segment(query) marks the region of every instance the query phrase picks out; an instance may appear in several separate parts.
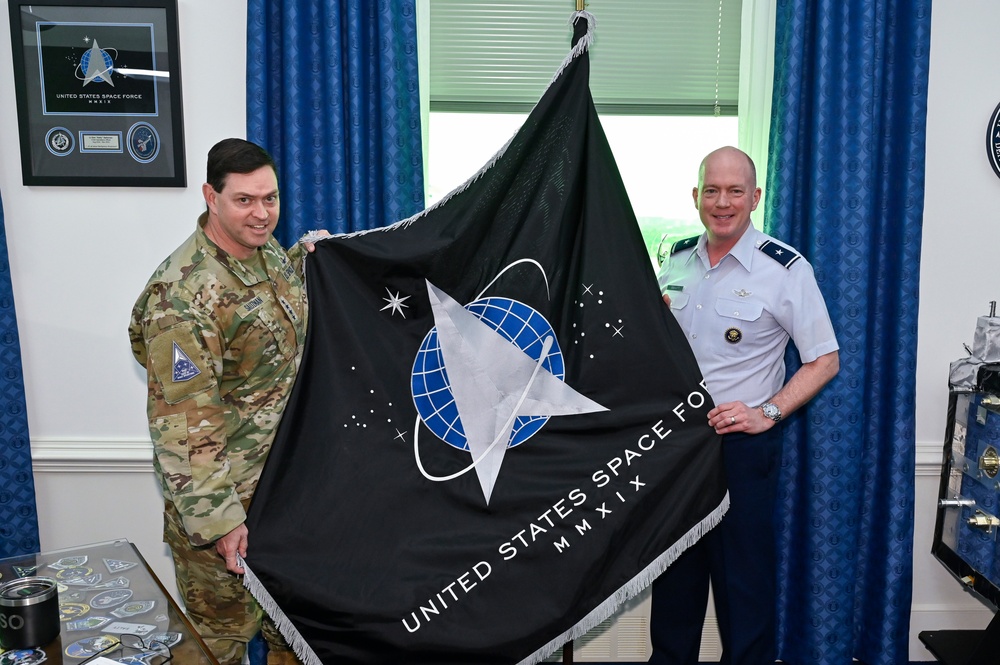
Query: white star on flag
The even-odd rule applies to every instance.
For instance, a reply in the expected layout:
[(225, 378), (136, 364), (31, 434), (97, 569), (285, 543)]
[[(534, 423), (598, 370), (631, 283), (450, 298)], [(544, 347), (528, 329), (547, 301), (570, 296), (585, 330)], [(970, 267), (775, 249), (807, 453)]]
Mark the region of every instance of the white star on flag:
[(403, 302), (411, 296), (400, 296), (398, 291), (395, 295), (386, 287), (388, 298), (383, 298), (388, 304), (379, 310), (383, 311), (391, 308), (391, 314), (395, 314), (397, 312), (404, 318), (406, 317), (403, 308), (409, 307)]

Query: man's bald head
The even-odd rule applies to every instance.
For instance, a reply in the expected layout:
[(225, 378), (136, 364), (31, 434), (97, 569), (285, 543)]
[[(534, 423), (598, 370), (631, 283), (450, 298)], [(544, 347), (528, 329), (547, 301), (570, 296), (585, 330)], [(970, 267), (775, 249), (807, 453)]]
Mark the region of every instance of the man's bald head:
[(711, 152), (702, 160), (699, 170), (698, 188), (701, 189), (704, 183), (705, 172), (708, 162), (720, 157), (732, 157), (737, 156), (745, 160), (747, 171), (747, 183), (750, 190), (756, 189), (757, 185), (756, 169), (753, 160), (743, 151), (737, 148), (730, 146), (725, 146)]

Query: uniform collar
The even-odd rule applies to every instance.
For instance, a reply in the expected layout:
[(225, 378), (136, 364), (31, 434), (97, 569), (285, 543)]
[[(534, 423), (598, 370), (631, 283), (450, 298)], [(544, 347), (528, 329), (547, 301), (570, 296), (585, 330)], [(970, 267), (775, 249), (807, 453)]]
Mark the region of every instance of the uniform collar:
[[(743, 234), (727, 255), (735, 259), (748, 271), (750, 270), (755, 251), (760, 242), (759, 238), (762, 234), (751, 223)], [(707, 246), (707, 233), (703, 233), (698, 241), (696, 253), (705, 265), (709, 266)], [(718, 263), (721, 265), (725, 261), (726, 256)]]
[(207, 235), (204, 228), (208, 218), (207, 210), (199, 216), (196, 233), (198, 248), (207, 255), (212, 256), (221, 263), (246, 286), (251, 286), (269, 280), (265, 267), (262, 255), (262, 249), (258, 249), (248, 260), (242, 261), (233, 257), (215, 244)]

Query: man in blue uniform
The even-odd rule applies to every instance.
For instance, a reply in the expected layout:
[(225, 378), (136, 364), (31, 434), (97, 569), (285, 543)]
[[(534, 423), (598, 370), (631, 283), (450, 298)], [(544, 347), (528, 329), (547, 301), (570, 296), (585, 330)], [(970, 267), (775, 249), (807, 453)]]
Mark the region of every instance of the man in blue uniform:
[[(723, 147), (707, 155), (701, 164), (698, 184), (692, 194), (706, 232), (675, 243), (658, 276), (662, 293), (690, 343), (716, 405), (708, 414), (708, 424), (723, 436), (723, 455), (732, 506), (722, 522), (657, 579), (653, 586), (651, 632), (654, 653), (651, 664), (697, 664), (710, 578), (723, 647), (722, 662), (743, 665), (774, 663), (776, 656), (775, 614), (776, 578), (774, 511), (782, 443), (779, 421), (814, 397), (839, 369), (838, 343), (810, 264), (794, 250), (752, 227), (750, 216), (761, 196), (752, 159), (737, 148)], [(803, 366), (785, 383), (784, 351), (789, 339), (794, 341)]]

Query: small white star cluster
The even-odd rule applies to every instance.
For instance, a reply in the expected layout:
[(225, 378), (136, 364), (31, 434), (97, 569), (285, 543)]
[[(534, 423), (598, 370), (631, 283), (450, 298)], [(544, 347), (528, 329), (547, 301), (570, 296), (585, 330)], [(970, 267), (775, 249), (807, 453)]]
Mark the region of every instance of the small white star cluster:
[[(605, 294), (603, 290), (594, 291), (594, 284), (581, 284), (582, 290), (579, 300), (574, 301), (574, 304), (579, 306), (581, 310), (585, 308), (586, 300), (590, 299), (598, 305), (603, 305)], [(610, 323), (606, 323), (605, 328), (613, 328), (612, 337), (619, 336), (624, 337), (623, 333), (624, 325), (615, 326)], [(573, 341), (574, 345), (578, 345), (587, 333), (581, 329)], [(573, 322), (572, 327), (575, 329), (579, 326)], [(596, 356), (590, 353), (588, 357), (592, 359)], [(618, 319), (618, 324), (622, 324), (622, 320)]]
[[(368, 428), (369, 424), (375, 425), (381, 422), (384, 416), (380, 415), (381, 407), (377, 405), (373, 408), (369, 408), (366, 413), (355, 413), (351, 415), (351, 421), (343, 423), (343, 428), (348, 428), (352, 426), (364, 429)], [(400, 432), (398, 428), (393, 427), (396, 433), (394, 439), (404, 440), (407, 432)], [(393, 402), (387, 402), (384, 407), (391, 415)], [(393, 422), (393, 417), (385, 417), (385, 422), (391, 425)], [(369, 389), (369, 394), (374, 398), (376, 391), (373, 389)], [(357, 371), (356, 365), (349, 368), (353, 372)], [(364, 411), (363, 407), (358, 411)]]

